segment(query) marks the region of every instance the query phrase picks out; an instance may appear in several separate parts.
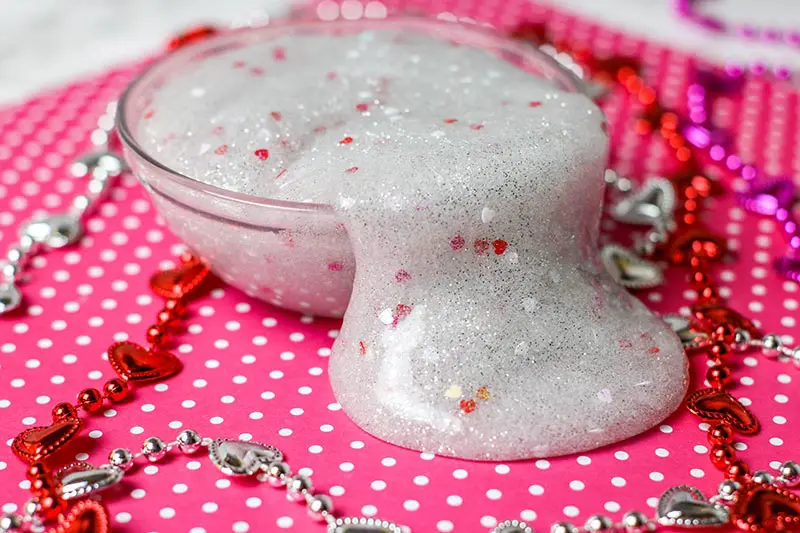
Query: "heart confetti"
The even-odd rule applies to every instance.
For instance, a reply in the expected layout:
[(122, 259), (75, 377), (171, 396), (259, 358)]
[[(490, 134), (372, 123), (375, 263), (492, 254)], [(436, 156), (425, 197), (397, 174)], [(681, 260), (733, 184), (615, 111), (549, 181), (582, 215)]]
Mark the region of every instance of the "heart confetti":
[(275, 461), (280, 461), (284, 458), (282, 452), (275, 447), (252, 441), (246, 441), (227, 439), (215, 439), (209, 446), (209, 456), (212, 462), (224, 473), (228, 475), (251, 475), (259, 470), (263, 466)]

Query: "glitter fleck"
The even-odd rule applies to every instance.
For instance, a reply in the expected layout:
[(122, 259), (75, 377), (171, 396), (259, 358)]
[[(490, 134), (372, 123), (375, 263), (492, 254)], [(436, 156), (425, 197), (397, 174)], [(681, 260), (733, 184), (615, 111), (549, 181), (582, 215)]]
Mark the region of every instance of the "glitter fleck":
[(359, 348), (361, 356), (366, 355), (367, 351), (367, 346), (365, 342), (363, 341), (359, 341)]
[(457, 385), (453, 384), (445, 391), (445, 397), (453, 399), (459, 398), (462, 396), (463, 392), (461, 387)]
[(540, 107), (542, 104), (542, 102), (540, 101), (532, 101), (528, 103), (529, 107), (534, 108)]
[(350, 173), (354, 173), (358, 171), (359, 169), (359, 167), (358, 166), (354, 166), (345, 170), (345, 172)]
[(352, 143), (353, 142), (353, 138), (351, 136), (347, 136), (342, 139), (339, 142), (340, 145), (347, 145)]
[(454, 118), (447, 118), (449, 119), (444, 119), (443, 122), (447, 124), (452, 124), (458, 121)]
[(370, 106), (366, 103), (357, 103), (355, 107), (357, 111), (361, 112), (363, 113), (368, 111), (369, 107)]
[(508, 243), (504, 240), (498, 239), (493, 242), (494, 250), (495, 254), (497, 255), (501, 255), (505, 252), (508, 247)]
[(254, 155), (259, 159), (263, 161), (263, 160), (267, 160), (269, 157), (269, 150), (267, 149), (262, 148), (254, 151)]
[(465, 239), (461, 235), (457, 235), (450, 240), (450, 244), (451, 248), (455, 251), (462, 250), (465, 245)]
[(281, 121), (282, 117), (282, 115), (281, 113), (276, 111), (272, 111), (270, 114), (272, 118), (276, 121)]
[(476, 393), (476, 397), (481, 400), (485, 401), (490, 399), (491, 395), (488, 390), (489, 389), (485, 386), (480, 386)]
[(338, 261), (334, 262), (330, 262), (327, 267), (329, 271), (333, 271), (338, 272), (343, 270), (344, 266), (342, 262)]
[(394, 312), (392, 316), (392, 325), (397, 326), (401, 320), (408, 316), (412, 311), (414, 307), (404, 304), (397, 304)]
[(215, 154), (219, 155), (223, 155), (227, 153), (228, 149), (228, 144), (224, 144), (219, 146), (214, 150)]
[(397, 271), (395, 275), (395, 279), (398, 283), (402, 283), (406, 282), (411, 279), (411, 274), (407, 271), (403, 269)]

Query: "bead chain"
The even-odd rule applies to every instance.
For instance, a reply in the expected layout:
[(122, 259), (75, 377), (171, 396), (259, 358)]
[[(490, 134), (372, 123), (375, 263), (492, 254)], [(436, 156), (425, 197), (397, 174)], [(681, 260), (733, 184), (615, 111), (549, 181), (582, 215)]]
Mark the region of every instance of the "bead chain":
[[(728, 424), (718, 423), (709, 426), (708, 437), (712, 447), (710, 454), (713, 463), (726, 471), (727, 479), (720, 484), (719, 493), (711, 500), (729, 502), (737, 498), (743, 488), (742, 482), (794, 486), (800, 479), (800, 465), (790, 460), (782, 464), (777, 478), (767, 471), (757, 471), (750, 475), (746, 464), (736, 459), (732, 446), (733, 431)], [(739, 352), (758, 347), (768, 355), (776, 355), (798, 362), (798, 350), (783, 346), (778, 336), (773, 334), (754, 340), (746, 329), (732, 330), (730, 324), (720, 324), (710, 332), (709, 355), (715, 363), (708, 371), (707, 378), (714, 389), (723, 390), (731, 378), (729, 369), (723, 362), (731, 346)], [(63, 514), (63, 501), (52, 493), (53, 477), (40, 462), (29, 466), (27, 474), (35, 499), (25, 504), (25, 516), (9, 514), (0, 518), (0, 531), (11, 531), (27, 523), (35, 529), (41, 528), (41, 519), (50, 520)], [(278, 461), (264, 464), (259, 479), (269, 481), (272, 485), (286, 488), (289, 500), (304, 502), (309, 506), (309, 511), (329, 524), (329, 531), (335, 531), (336, 521), (332, 513), (332, 501), (325, 495), (312, 496), (310, 479), (304, 476), (292, 476), (288, 464)], [(140, 456), (155, 462), (175, 447), (191, 454), (201, 446), (209, 446), (212, 441), (204, 439), (191, 430), (183, 430), (175, 441), (168, 444), (156, 437), (146, 438), (141, 452), (133, 454), (128, 450), (120, 448), (113, 450), (109, 457), (110, 467), (126, 471)], [(688, 256), (693, 286), (698, 289), (700, 304), (710, 303), (719, 304), (718, 292), (707, 273), (709, 259), (718, 259), (721, 254), (714, 246), (708, 247), (709, 242), (696, 239), (690, 242), (692, 252)], [(625, 514), (621, 523), (617, 524), (607, 517), (600, 515), (591, 516), (583, 528), (587, 531), (607, 531), (622, 527), (627, 532), (653, 531), (660, 524), (665, 524), (663, 515), (651, 522), (642, 512), (632, 511)], [(658, 118), (662, 135), (676, 151), (676, 158), (685, 164), (693, 158), (684, 138), (678, 134), (670, 113), (664, 112)], [(174, 325), (176, 303), (169, 308), (170, 302), (183, 302), (179, 299), (167, 300), (168, 304), (159, 315), (159, 323), (147, 331), (152, 350), (162, 346), (170, 326)], [(645, 105), (653, 104), (647, 87), (630, 67), (622, 67), (615, 72), (618, 80)], [(701, 187), (691, 186), (680, 192), (684, 197), (682, 222), (688, 226), (697, 222), (697, 199), (710, 189), (707, 183)], [(103, 405), (97, 405), (96, 389), (88, 389), (79, 395), (78, 405), (91, 413)], [(509, 520), (498, 525), (494, 532), (524, 532), (533, 531), (527, 525), (516, 520)], [(580, 530), (566, 521), (552, 525), (551, 533), (574, 533)], [(623, 192), (631, 185), (617, 182), (616, 187)], [(186, 256), (183, 263), (191, 264), (194, 259)], [(74, 406), (65, 403), (64, 409), (76, 410)], [(652, 119), (644, 119), (652, 125)]]
[(758, 27), (751, 24), (729, 24), (717, 17), (700, 13), (694, 6), (695, 0), (674, 0), (673, 6), (676, 13), (681, 17), (701, 27), (711, 31), (740, 37), (747, 40), (776, 44), (784, 44), (800, 49), (800, 31), (788, 30), (772, 27)]
[(117, 176), (121, 174), (125, 167), (123, 160), (110, 145), (116, 111), (116, 103), (112, 101), (98, 121), (96, 129), (89, 135), (95, 150), (74, 162), (70, 167), (70, 173), (75, 179), (90, 175), (85, 192), (75, 197), (67, 211), (43, 216), (36, 216), (23, 223), (20, 229), (18, 242), (8, 248), (5, 259), (0, 261), (0, 316), (13, 311), (21, 305), (22, 295), (18, 285), (24, 281), (24, 274), (32, 258), (54, 249), (59, 249), (74, 243), (82, 236), (85, 220), (102, 200)]

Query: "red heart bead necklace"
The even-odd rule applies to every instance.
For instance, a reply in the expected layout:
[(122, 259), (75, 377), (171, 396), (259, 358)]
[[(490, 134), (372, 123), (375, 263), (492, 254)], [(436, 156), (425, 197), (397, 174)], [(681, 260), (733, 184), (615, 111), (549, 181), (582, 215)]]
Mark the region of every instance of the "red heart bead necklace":
[[(582, 49), (576, 55), (601, 84), (618, 83), (645, 106), (636, 130), (645, 135), (656, 129), (673, 150), (681, 167), (674, 177), (676, 227), (658, 228), (668, 230), (667, 242), (656, 242), (652, 251), (689, 268), (689, 283), (698, 294), (698, 302), (693, 306), (690, 327), (703, 340), (693, 343), (691, 353), (705, 353), (713, 363), (705, 376), (710, 387), (693, 392), (687, 400), (687, 409), (707, 422), (711, 464), (725, 473), (717, 496), (707, 501), (698, 490), (686, 486), (672, 487), (662, 497), (654, 520), (637, 511), (628, 512), (619, 524), (602, 515), (592, 515), (583, 530), (596, 532), (619, 528), (636, 532), (652, 531), (661, 526), (690, 527), (714, 527), (729, 524), (753, 533), (796, 530), (800, 525), (800, 498), (788, 489), (800, 482), (800, 465), (789, 460), (779, 467), (778, 477), (764, 471), (751, 472), (732, 445), (735, 434), (754, 434), (760, 426), (750, 410), (730, 393), (733, 354), (757, 349), (781, 359), (800, 361), (800, 349), (783, 346), (778, 335), (762, 335), (749, 320), (725, 305), (709, 269), (725, 255), (726, 239), (699, 226), (703, 200), (715, 191), (714, 182), (702, 174), (693, 147), (679, 131), (680, 116), (658, 105), (656, 92), (639, 76), (640, 64), (627, 58), (599, 61)], [(109, 346), (108, 361), (119, 377), (106, 381), (102, 392), (91, 388), (80, 391), (76, 403), (63, 402), (54, 406), (52, 425), (26, 429), (11, 442), (14, 453), (27, 463), (34, 505), (26, 519), (55, 523), (49, 533), (109, 533), (108, 510), (96, 500), (83, 500), (69, 508), (58, 479), (44, 463), (78, 436), (85, 424), (78, 411), (97, 413), (106, 401), (118, 404), (129, 396), (132, 385), (154, 383), (180, 372), (181, 361), (165, 349), (168, 337), (178, 330), (189, 300), (209, 276), (209, 267), (190, 254), (183, 254), (179, 267), (153, 275), (150, 282), (153, 292), (167, 300), (146, 334), (147, 347), (127, 341)], [(252, 443), (201, 440), (195, 433), (185, 429), (174, 443), (167, 444), (153, 436), (145, 441), (142, 452), (135, 455), (124, 449), (116, 449), (110, 454), (106, 483), (116, 482), (138, 456), (157, 461), (175, 446), (188, 453), (207, 445), (211, 459), (227, 473), (251, 473), (246, 463), (275, 452)], [(401, 531), (394, 523), (356, 518), (334, 519), (329, 497), (312, 495), (308, 479), (291, 475), (287, 465), (274, 456), (255, 466), (278, 486), (286, 486), (293, 499), (307, 503), (310, 511), (328, 522), (330, 531)], [(495, 527), (493, 533), (527, 532), (532, 529), (517, 520), (508, 520)], [(544, 39), (547, 29), (528, 25), (515, 32), (519, 37)], [(551, 532), (572, 533), (579, 531), (571, 523), (554, 523)]]

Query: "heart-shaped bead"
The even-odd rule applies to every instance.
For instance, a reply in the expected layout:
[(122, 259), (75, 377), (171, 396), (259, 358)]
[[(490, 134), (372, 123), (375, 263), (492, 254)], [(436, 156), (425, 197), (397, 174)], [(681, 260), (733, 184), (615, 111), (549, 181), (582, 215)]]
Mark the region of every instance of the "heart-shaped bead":
[(112, 367), (119, 376), (128, 381), (140, 383), (159, 381), (176, 374), (182, 369), (182, 364), (178, 358), (169, 352), (157, 350), (150, 350), (129, 341), (114, 343), (108, 348), (108, 360)]
[(660, 524), (666, 526), (676, 526), (686, 528), (703, 528), (723, 526), (729, 522), (730, 517), (728, 509), (721, 505), (708, 502), (702, 492), (692, 486), (680, 485), (668, 489), (661, 497), (657, 506), (657, 519)]
[(794, 281), (800, 283), (800, 258), (793, 258), (786, 255), (775, 260), (774, 265), (775, 270), (784, 277)]
[(728, 326), (734, 330), (739, 329), (747, 331), (752, 337), (756, 338), (761, 336), (760, 332), (756, 326), (748, 319), (733, 309), (718, 304), (708, 303), (700, 303), (692, 306), (693, 327), (710, 335), (718, 326)]
[(355, 517), (339, 518), (329, 524), (328, 529), (328, 533), (402, 533), (401, 527), (393, 523), (383, 520), (375, 518)]
[(259, 470), (261, 466), (276, 461), (282, 461), (283, 453), (275, 447), (257, 442), (228, 439), (215, 439), (209, 446), (209, 456), (212, 462), (224, 473), (228, 475), (251, 475)]
[(23, 431), (15, 437), (12, 443), (12, 449), (16, 456), (27, 463), (38, 462), (55, 453), (68, 443), (80, 433), (84, 424), (80, 418), (65, 418), (54, 422), (48, 426), (41, 426), (29, 428)]
[(795, 531), (800, 529), (800, 497), (784, 489), (768, 485), (761, 485), (753, 484), (740, 494), (732, 509), (734, 521), (740, 529), (756, 533), (767, 533), (789, 531)]
[(110, 465), (105, 465), (95, 468), (85, 463), (77, 463), (61, 469), (55, 477), (59, 483), (58, 489), (62, 499), (68, 500), (76, 498), (92, 493), (98, 492), (116, 484), (123, 478), (123, 470)]
[(780, 178), (776, 179), (768, 180), (752, 184), (748, 191), (736, 194), (743, 208), (748, 211), (760, 214), (772, 216), (780, 209), (787, 209), (791, 207), (794, 202), (796, 190), (792, 180), (785, 178)]
[(22, 302), (22, 295), (19, 289), (15, 284), (7, 283), (0, 283), (0, 317), (4, 314), (10, 313), (18, 308)]
[(606, 269), (617, 282), (624, 287), (631, 289), (644, 289), (659, 286), (663, 281), (663, 276), (660, 268), (653, 263), (640, 257), (632, 251), (617, 245), (605, 245), (601, 251), (601, 258)]
[(674, 189), (669, 180), (662, 178), (649, 178), (639, 189), (625, 196), (612, 207), (611, 214), (618, 221), (630, 224), (663, 227), (671, 221), (675, 208), (675, 196)]
[(708, 337), (706, 333), (697, 330), (692, 327), (691, 320), (680, 315), (669, 314), (661, 317), (671, 328), (676, 334), (681, 341), (685, 350), (690, 350), (705, 349)]
[(667, 251), (667, 256), (673, 264), (688, 264), (690, 259), (694, 257), (709, 260), (719, 260), (727, 254), (727, 242), (725, 238), (719, 235), (709, 231), (698, 229), (691, 229), (683, 233), (680, 233), (674, 236), (669, 245)]
[(533, 528), (526, 523), (518, 520), (505, 520), (497, 525), (490, 533), (534, 533)]
[(175, 299), (185, 297), (197, 288), (208, 275), (210, 271), (206, 264), (198, 260), (194, 260), (179, 266), (173, 269), (161, 271), (153, 275), (150, 280), (150, 285), (153, 292), (162, 297), (168, 299)]
[(760, 425), (757, 419), (748, 409), (729, 393), (725, 391), (711, 388), (696, 390), (687, 399), (687, 408), (697, 416), (705, 420), (723, 421), (740, 433), (748, 435), (758, 433)]
[(110, 519), (105, 505), (96, 500), (87, 499), (77, 502), (70, 510), (61, 522), (55, 527), (49, 530), (48, 533), (111, 533)]

